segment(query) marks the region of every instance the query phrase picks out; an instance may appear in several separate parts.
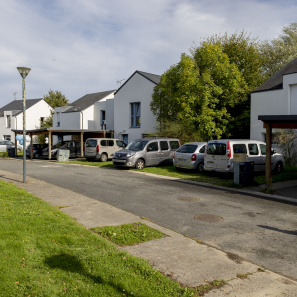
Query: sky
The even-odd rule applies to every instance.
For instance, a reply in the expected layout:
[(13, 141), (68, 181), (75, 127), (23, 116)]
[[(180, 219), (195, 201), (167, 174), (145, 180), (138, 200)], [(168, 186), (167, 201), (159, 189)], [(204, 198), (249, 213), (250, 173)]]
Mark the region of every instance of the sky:
[(193, 43), (197, 45), (205, 38), (215, 34), (230, 34), (244, 30), (261, 40), (276, 38), (281, 32), (283, 27), (297, 21), (297, 1), (284, 0), (280, 1), (256, 0), (151, 0), (147, 1), (141, 0), (49, 0), (45, 1), (35, 0), (5, 0), (0, 3), (0, 108), (15, 99), (14, 92), (17, 100), (22, 100), (22, 79), (16, 68), (20, 66), (32, 68), (26, 79), (26, 99), (42, 98), (51, 89), (60, 91), (72, 102), (87, 94), (120, 88), (118, 81), (127, 79), (137, 70), (161, 75), (172, 65), (179, 61), (181, 53), (188, 53)]

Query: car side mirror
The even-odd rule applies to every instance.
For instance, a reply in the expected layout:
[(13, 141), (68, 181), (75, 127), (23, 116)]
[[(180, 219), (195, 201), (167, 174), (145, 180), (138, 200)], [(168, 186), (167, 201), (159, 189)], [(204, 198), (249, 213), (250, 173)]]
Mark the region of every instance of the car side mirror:
[(271, 151), (271, 155), (275, 154), (276, 152), (277, 151), (273, 150)]

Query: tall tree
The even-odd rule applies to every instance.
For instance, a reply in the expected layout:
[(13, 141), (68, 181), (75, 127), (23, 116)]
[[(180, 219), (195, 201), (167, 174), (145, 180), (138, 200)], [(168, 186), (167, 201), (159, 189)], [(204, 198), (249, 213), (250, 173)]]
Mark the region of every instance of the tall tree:
[(227, 55), (223, 51), (223, 47), (219, 43), (213, 44), (209, 42), (204, 42), (192, 52), (193, 57), (182, 53), (180, 63), (170, 67), (161, 77), (160, 84), (156, 86), (152, 97), (151, 109), (162, 127), (162, 122), (174, 122), (178, 121), (184, 125), (185, 129), (195, 129), (203, 139), (207, 140), (211, 138), (220, 138), (223, 134), (228, 132), (228, 124), (231, 119), (231, 115), (228, 109), (233, 107), (242, 100), (243, 95), (246, 91), (246, 84), (241, 73), (235, 64), (231, 63)]
[(271, 40), (272, 41), (266, 40), (262, 43), (261, 52), (266, 61), (264, 65), (264, 69), (268, 76), (272, 76), (274, 74), (292, 60), (297, 57), (297, 22), (283, 27), (281, 34), (276, 38)]

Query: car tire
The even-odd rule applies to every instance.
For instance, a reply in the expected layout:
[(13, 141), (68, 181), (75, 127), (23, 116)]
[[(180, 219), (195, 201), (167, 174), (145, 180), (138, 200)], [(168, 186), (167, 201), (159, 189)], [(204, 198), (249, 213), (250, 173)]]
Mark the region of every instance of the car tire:
[(196, 169), (198, 173), (200, 173), (204, 172), (204, 163), (202, 162), (198, 164)]
[(281, 173), (281, 172), (283, 169), (283, 163), (280, 161), (276, 163), (274, 170), (275, 173), (277, 174)]
[(40, 159), (40, 154), (39, 153), (35, 153), (34, 156), (35, 159)]
[(143, 159), (138, 159), (135, 164), (135, 168), (139, 170), (141, 170), (145, 167), (145, 163)]
[(106, 162), (108, 158), (107, 156), (108, 155), (104, 153), (102, 154), (101, 155), (100, 161), (102, 162)]

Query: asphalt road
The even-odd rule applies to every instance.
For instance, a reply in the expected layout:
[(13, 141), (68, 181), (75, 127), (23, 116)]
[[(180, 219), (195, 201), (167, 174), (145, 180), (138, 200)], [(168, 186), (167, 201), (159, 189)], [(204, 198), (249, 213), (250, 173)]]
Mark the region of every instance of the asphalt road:
[[(104, 202), (130, 212), (136, 215), (148, 218), (160, 225), (209, 244), (227, 252), (232, 253), (266, 268), (297, 280), (297, 256), (296, 252), (297, 240), (297, 207), (290, 205), (267, 200), (226, 190), (220, 190), (210, 187), (205, 187), (132, 173), (127, 170), (120, 170), (105, 168), (76, 166), (56, 163), (27, 161), (27, 175), (79, 193)], [(22, 174), (22, 161), (1, 159), (0, 169)], [(195, 219), (198, 215), (201, 220)], [(235, 256), (230, 254), (231, 259)]]

